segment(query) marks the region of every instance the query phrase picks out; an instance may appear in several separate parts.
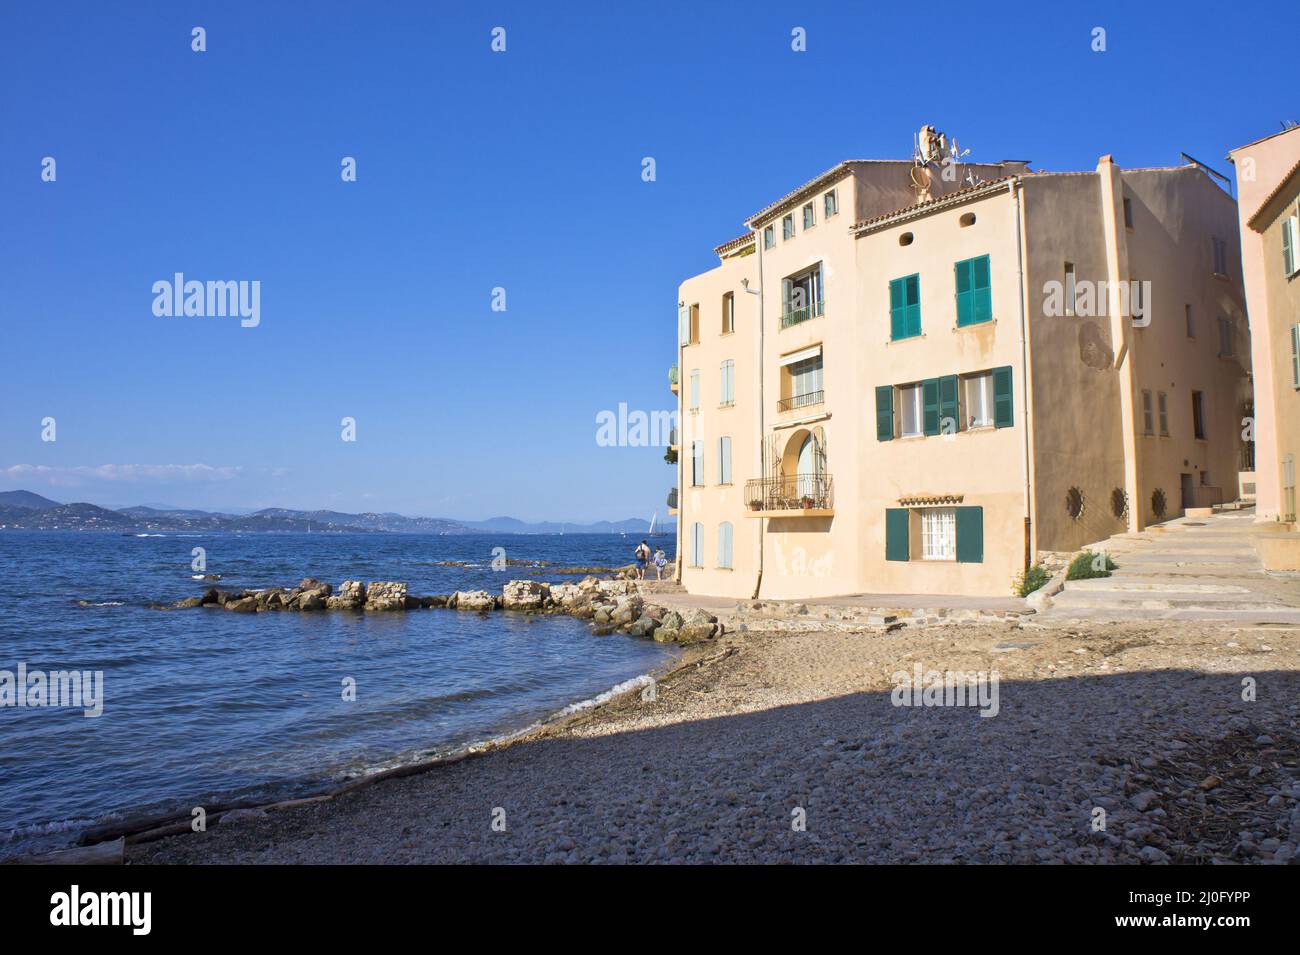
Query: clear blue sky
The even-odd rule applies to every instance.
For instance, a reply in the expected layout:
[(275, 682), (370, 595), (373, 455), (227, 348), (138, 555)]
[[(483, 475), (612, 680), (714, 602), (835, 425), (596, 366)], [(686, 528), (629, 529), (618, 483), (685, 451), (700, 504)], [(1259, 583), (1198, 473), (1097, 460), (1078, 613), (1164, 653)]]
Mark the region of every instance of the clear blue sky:
[[(0, 343), (0, 489), (24, 487), (67, 501), (387, 510), (441, 516), (583, 520), (660, 514), (674, 475), (657, 448), (598, 448), (595, 415), (622, 402), (645, 411), (672, 407), (665, 374), (675, 355), (675, 289), (680, 280), (717, 264), (710, 247), (740, 233), (744, 216), (843, 158), (908, 158), (913, 131), (926, 121), (956, 136), (975, 161), (1027, 157), (1040, 169), (1089, 169), (1108, 151), (1124, 166), (1175, 164), (1182, 149), (1227, 172), (1224, 152), (1297, 120), (1297, 7), (1285, 4), (1111, 4), (1017, 6), (832, 3), (644, 3), (613, 13), (603, 4), (6, 2), (0, 12)], [(151, 284), (178, 271), (194, 278), (261, 281), (261, 326), (243, 329), (236, 319), (154, 317)], [(358, 182), (340, 182), (341, 157), (357, 157)], [(507, 53), (490, 52), (492, 27), (507, 28)], [(358, 441), (341, 442), (339, 420), (357, 418)], [(191, 52), (191, 27), (206, 28), (208, 52)], [(1107, 53), (1090, 51), (1092, 27), (1107, 29)], [(658, 181), (641, 181), (641, 157), (656, 157)], [(40, 181), (42, 157), (56, 157), (57, 182)], [(807, 29), (807, 53), (790, 50), (792, 27)], [(507, 312), (489, 310), (494, 286), (507, 288)], [(57, 442), (41, 441), (43, 417), (57, 418)]]

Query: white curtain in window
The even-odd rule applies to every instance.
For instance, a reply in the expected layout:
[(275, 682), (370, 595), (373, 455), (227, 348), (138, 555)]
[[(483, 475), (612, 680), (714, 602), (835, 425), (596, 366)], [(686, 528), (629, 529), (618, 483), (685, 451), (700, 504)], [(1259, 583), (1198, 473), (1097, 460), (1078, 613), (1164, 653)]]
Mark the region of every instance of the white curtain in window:
[(908, 436), (921, 434), (923, 429), (922, 389), (919, 384), (900, 387), (900, 408), (902, 423), (901, 432), (903, 436)]
[(956, 528), (955, 510), (951, 508), (930, 508), (921, 510), (922, 558), (929, 560), (956, 560)]

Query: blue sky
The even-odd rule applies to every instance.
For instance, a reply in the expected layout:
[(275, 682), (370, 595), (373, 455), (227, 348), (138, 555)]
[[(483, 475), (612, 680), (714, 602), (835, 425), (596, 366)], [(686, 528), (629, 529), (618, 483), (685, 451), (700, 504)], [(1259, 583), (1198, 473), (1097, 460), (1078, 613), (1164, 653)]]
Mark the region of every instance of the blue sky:
[[(675, 287), (716, 263), (711, 247), (740, 233), (744, 216), (843, 158), (908, 158), (913, 132), (926, 121), (956, 136), (974, 161), (1028, 157), (1038, 169), (1089, 169), (1108, 151), (1124, 166), (1177, 164), (1181, 149), (1228, 173), (1224, 152), (1296, 120), (1296, 8), (1280, 4), (1171, 4), (1172, 14), (1138, 4), (1032, 5), (991, 15), (975, 5), (645, 3), (619, 12), (600, 4), (7, 3), (0, 12), (0, 250), (0, 489), (24, 487), (64, 500), (226, 507), (320, 507), (461, 517), (589, 520), (660, 514), (674, 475), (658, 448), (598, 448), (595, 415), (606, 408), (670, 409), (665, 371), (675, 358)], [(261, 325), (244, 329), (236, 318), (155, 317), (151, 285), (178, 271), (190, 278), (261, 281)], [(341, 157), (356, 157), (358, 182), (340, 181)], [(339, 439), (343, 416), (357, 419), (357, 442)], [(207, 29), (207, 53), (191, 51), (192, 27)], [(1107, 52), (1091, 52), (1092, 27), (1107, 29)], [(641, 181), (641, 157), (656, 158), (657, 182)], [(506, 28), (506, 53), (490, 51), (492, 27)], [(793, 27), (807, 29), (807, 53), (790, 50)], [(490, 310), (491, 289), (506, 288), (507, 311)], [(57, 181), (40, 181), (44, 156), (56, 158)], [(40, 440), (44, 417), (56, 418), (57, 441)]]

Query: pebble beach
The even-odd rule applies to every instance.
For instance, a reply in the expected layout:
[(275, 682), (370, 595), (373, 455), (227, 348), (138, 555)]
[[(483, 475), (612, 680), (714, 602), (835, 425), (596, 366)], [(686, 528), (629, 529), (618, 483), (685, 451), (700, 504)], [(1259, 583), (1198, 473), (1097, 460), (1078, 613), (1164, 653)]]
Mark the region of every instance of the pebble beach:
[[(1031, 619), (864, 630), (785, 630), (777, 620), (732, 621), (724, 635), (691, 648), (649, 693), (643, 686), (482, 754), (294, 808), (240, 812), (197, 832), (127, 846), (128, 863), (923, 863), (1293, 864), (1300, 833), (1300, 640), (1294, 627), (1249, 627), (1152, 621), (1108, 625), (1035, 622)], [(973, 706), (897, 706), (896, 676), (919, 665), (925, 670), (998, 674), (998, 708), (991, 718)]]

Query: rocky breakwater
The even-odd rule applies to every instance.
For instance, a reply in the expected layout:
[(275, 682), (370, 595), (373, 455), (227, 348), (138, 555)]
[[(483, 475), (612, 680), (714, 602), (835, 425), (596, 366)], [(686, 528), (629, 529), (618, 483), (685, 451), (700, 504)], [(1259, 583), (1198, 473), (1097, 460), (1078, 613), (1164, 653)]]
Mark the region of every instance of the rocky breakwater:
[(460, 591), (444, 596), (417, 596), (410, 594), (406, 583), (389, 581), (343, 581), (335, 592), (332, 585), (311, 577), (302, 580), (297, 587), (225, 592), (212, 587), (200, 597), (192, 597), (170, 605), (153, 605), (159, 609), (209, 608), (246, 613), (274, 611), (314, 612), (324, 611), (394, 612), (438, 608), (485, 614), (496, 610), (538, 614), (564, 614), (589, 620), (596, 636), (619, 632), (659, 642), (685, 644), (699, 643), (720, 636), (725, 629), (716, 617), (702, 610), (679, 612), (644, 600), (633, 580), (599, 579), (590, 575), (578, 583), (549, 584), (533, 580), (510, 580), (499, 595), (485, 590)]

